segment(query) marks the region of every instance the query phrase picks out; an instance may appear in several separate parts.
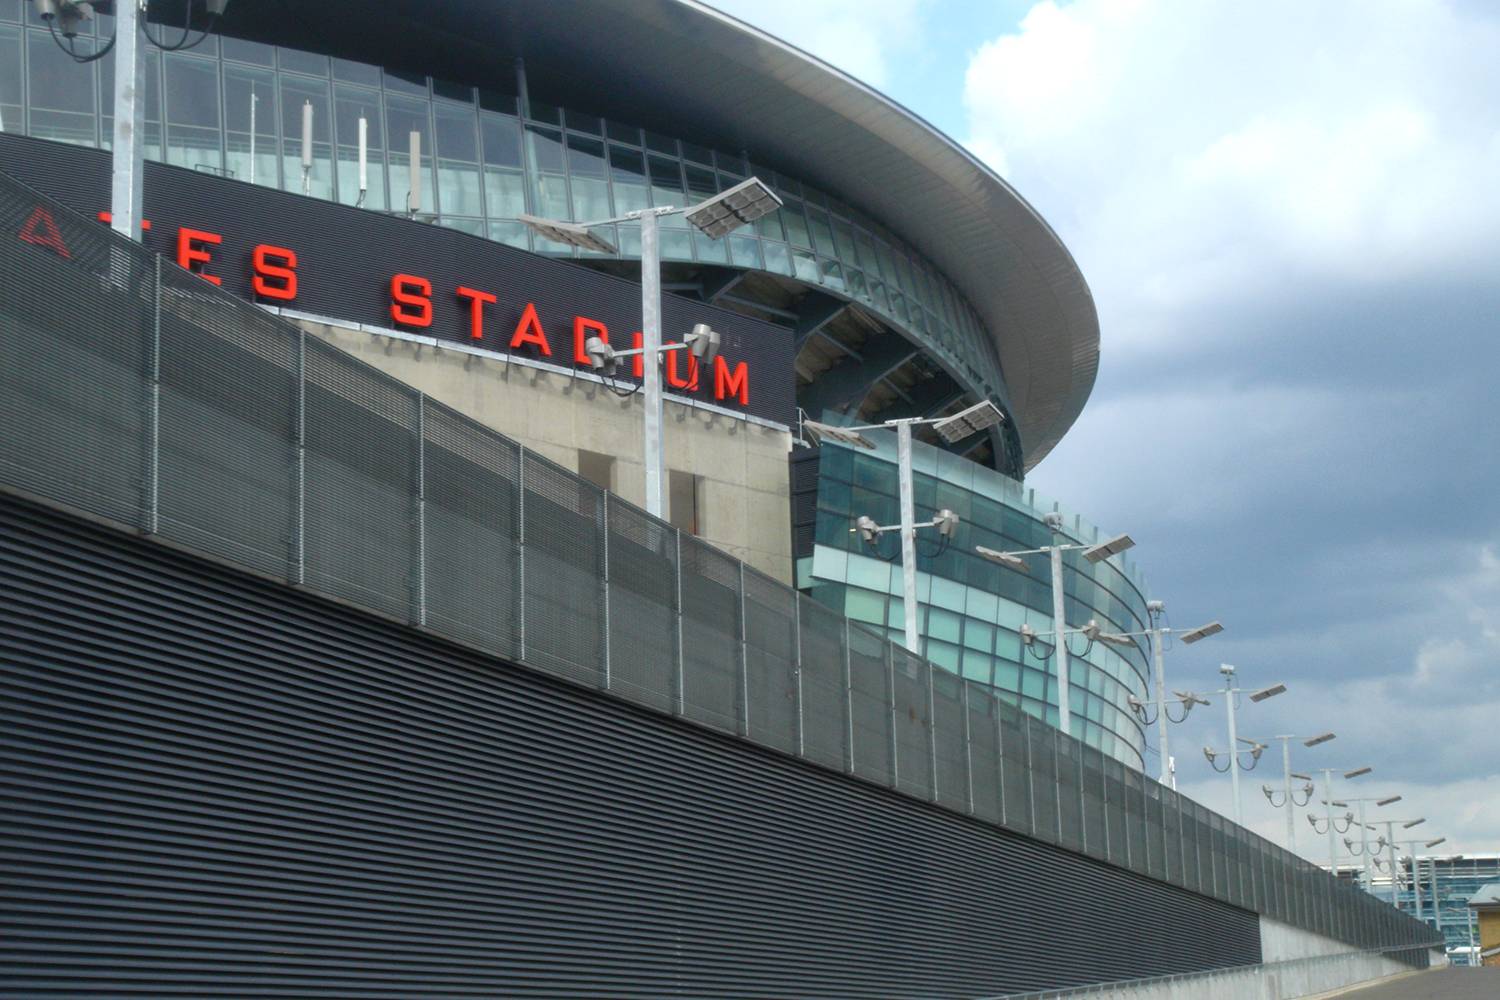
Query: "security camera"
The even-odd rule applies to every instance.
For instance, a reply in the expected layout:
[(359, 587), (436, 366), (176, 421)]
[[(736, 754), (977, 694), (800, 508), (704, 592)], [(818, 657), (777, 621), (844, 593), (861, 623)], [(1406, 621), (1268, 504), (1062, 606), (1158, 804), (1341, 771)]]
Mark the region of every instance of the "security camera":
[(868, 544), (874, 544), (881, 533), (881, 529), (873, 519), (866, 515), (861, 515), (856, 521), (856, 528), (863, 541)]
[(591, 367), (602, 372), (606, 375), (614, 375), (617, 363), (614, 350), (608, 342), (597, 336), (590, 336), (585, 343), (585, 350), (588, 356)]
[(1047, 527), (1053, 531), (1060, 531), (1063, 525), (1064, 518), (1062, 514), (1058, 512), (1049, 512), (1044, 515), (1043, 520)]
[(1165, 610), (1164, 602), (1159, 600), (1152, 600), (1147, 602), (1147, 609), (1149, 613), (1163, 613)]
[(1131, 710), (1138, 714), (1142, 713), (1144, 705), (1139, 698), (1132, 694), (1127, 696), (1127, 703)]
[(946, 538), (952, 537), (960, 521), (959, 517), (952, 509), (943, 508), (934, 517), (932, 523), (937, 529), (940, 536)]
[(1033, 645), (1037, 637), (1036, 631), (1029, 624), (1023, 624), (1020, 628), (1020, 637), (1023, 644), (1027, 646)]
[(719, 352), (721, 338), (719, 333), (707, 324), (701, 323), (694, 325), (691, 332), (684, 339), (692, 356), (703, 364), (711, 364)]

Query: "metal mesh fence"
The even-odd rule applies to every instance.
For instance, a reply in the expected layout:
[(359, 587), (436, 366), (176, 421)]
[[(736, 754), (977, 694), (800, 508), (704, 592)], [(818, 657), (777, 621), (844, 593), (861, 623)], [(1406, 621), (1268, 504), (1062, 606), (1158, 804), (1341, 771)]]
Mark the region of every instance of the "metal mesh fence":
[(1362, 946), (1429, 942), (1427, 927), (1024, 713), (986, 685), (963, 680), (677, 530), (403, 384), (0, 175), (0, 343), (7, 362), (0, 366), (0, 487), (119, 524), (657, 710), (677, 715), (1129, 869)]

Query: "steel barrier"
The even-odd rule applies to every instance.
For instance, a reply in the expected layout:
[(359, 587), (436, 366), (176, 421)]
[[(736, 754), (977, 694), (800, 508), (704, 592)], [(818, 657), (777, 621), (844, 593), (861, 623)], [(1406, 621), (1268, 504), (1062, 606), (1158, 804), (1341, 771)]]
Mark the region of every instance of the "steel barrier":
[(81, 512), (513, 661), (1062, 847), (1361, 947), (1428, 943), (1429, 928), (1001, 700), (994, 690), (933, 665), (330, 345), (0, 174), (0, 330), (6, 361), (0, 368), (0, 487)]

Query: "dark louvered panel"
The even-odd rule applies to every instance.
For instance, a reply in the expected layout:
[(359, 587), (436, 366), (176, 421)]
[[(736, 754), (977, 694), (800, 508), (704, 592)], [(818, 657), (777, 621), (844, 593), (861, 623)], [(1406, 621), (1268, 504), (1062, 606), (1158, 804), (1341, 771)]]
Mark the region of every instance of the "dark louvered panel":
[[(420, 633), (7, 499), (0, 502), (1, 858), (8, 882), (0, 904), (1, 997), (376, 997), (961, 997), (1258, 960), (1255, 914), (1017, 836), (875, 786), (431, 639)], [(975, 798), (980, 811), (996, 811), (992, 790)], [(969, 703), (975, 721), (990, 718), (989, 706)], [(977, 773), (996, 774), (993, 748)]]

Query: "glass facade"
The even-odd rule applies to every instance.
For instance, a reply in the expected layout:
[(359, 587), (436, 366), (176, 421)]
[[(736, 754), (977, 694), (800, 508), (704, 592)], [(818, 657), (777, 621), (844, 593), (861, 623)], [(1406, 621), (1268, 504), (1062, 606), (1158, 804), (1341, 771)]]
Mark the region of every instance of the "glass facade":
[[(877, 222), (836, 198), (736, 152), (713, 149), (533, 99), (526, 108), (512, 95), (289, 49), (214, 36), (187, 52), (163, 53), (147, 45), (147, 158), (379, 211), (408, 210), (411, 132), (421, 135), (420, 212), (442, 224), (522, 248), (560, 256), (591, 255), (542, 240), (515, 220), (521, 212), (576, 221), (605, 218), (654, 205), (683, 206), (724, 189), (754, 173), (775, 188), (785, 208), (722, 240), (710, 240), (675, 216), (663, 220), (663, 259), (761, 270), (789, 277), (858, 303), (914, 337), (981, 393), (1007, 398), (998, 362), (987, 332), (968, 303), (930, 263)], [(77, 66), (62, 53), (23, 0), (0, 0), (0, 129), (56, 140), (107, 148), (111, 134), (113, 57)], [(631, 226), (600, 229), (627, 259), (639, 254), (638, 232)], [(369, 166), (367, 189), (358, 185), (358, 129), (365, 122)], [(301, 149), (305, 108), (312, 112), (312, 166), (304, 178)], [(112, 18), (98, 18), (100, 41), (108, 39)], [(79, 36), (80, 52), (100, 42)]]
[[(1028, 556), (1029, 574), (1004, 567), (973, 554), (975, 545), (1009, 552), (1049, 545), (1052, 537), (1042, 516), (1060, 509), (1017, 482), (937, 448), (913, 442), (915, 510), (919, 521), (946, 507), (962, 519), (951, 545), (939, 553), (936, 538), (919, 533), (918, 558), (919, 631), (925, 656), (939, 667), (995, 687), (1001, 698), (1056, 726), (1061, 701), (1054, 656), (1038, 657), (1051, 643), (1024, 648), (1019, 635), (1023, 623), (1042, 633), (1053, 629), (1050, 572), (1047, 555)], [(898, 539), (885, 535), (872, 547), (849, 530), (855, 518), (866, 514), (882, 525), (900, 522), (894, 434), (873, 433), (874, 452), (825, 442), (820, 451), (814, 554), (799, 567), (799, 584), (817, 599), (856, 620), (884, 630), (897, 643), (903, 640), (904, 604)], [(1143, 638), (1133, 648), (1091, 644), (1078, 635), (1070, 637), (1070, 696), (1073, 735), (1139, 770), (1144, 765), (1144, 728), (1128, 709), (1128, 695), (1147, 699), (1150, 651)], [(1146, 586), (1134, 567), (1119, 557), (1091, 564), (1074, 551), (1063, 556), (1068, 627), (1076, 628), (1095, 618), (1109, 632), (1135, 632), (1147, 627)], [(1064, 531), (1073, 541), (1089, 543), (1108, 537), (1076, 515), (1065, 512)]]

